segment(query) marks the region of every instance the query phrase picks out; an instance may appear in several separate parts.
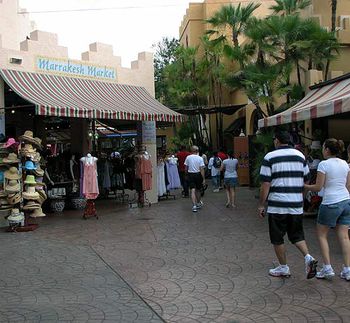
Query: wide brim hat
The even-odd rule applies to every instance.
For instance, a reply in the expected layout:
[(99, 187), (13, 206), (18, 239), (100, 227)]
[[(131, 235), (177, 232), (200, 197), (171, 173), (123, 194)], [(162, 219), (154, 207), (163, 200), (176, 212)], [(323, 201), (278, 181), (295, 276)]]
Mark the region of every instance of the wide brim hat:
[(33, 175), (27, 175), (25, 180), (24, 183), (24, 184), (29, 185), (37, 185), (37, 182), (35, 180), (35, 176)]
[(39, 197), (39, 193), (35, 191), (35, 187), (33, 186), (27, 186), (27, 190), (22, 193), (24, 199), (29, 200), (37, 200)]
[(5, 191), (9, 193), (16, 193), (20, 191), (20, 184), (18, 180), (11, 180), (6, 184), (5, 189)]
[(42, 139), (41, 139), (37, 137), (35, 137), (34, 140), (33, 144), (38, 148), (41, 150), (42, 148)]
[(19, 160), (17, 155), (14, 153), (10, 153), (8, 156), (2, 159), (2, 163), (5, 164), (15, 164), (20, 162), (20, 160)]
[(38, 177), (43, 177), (44, 175), (44, 170), (40, 168), (40, 164), (39, 166), (38, 164), (37, 169), (36, 169), (32, 172)]
[(19, 173), (17, 168), (15, 167), (11, 167), (9, 170), (5, 171), (5, 178), (8, 179), (13, 180), (17, 180), (21, 178), (21, 175)]
[(0, 198), (7, 197), (8, 194), (7, 193), (5, 190), (0, 190)]
[(26, 130), (24, 134), (19, 137), (20, 140), (25, 142), (27, 143), (36, 144), (36, 140), (33, 137), (33, 132), (29, 130)]
[(7, 199), (2, 198), (1, 200), (0, 198), (0, 210), (5, 210), (12, 209), (12, 206), (9, 204), (8, 203)]
[(20, 203), (21, 201), (21, 195), (19, 192), (14, 194), (10, 194), (7, 196), (7, 200), (10, 205), (14, 205)]
[(14, 145), (18, 146), (19, 144), (19, 142), (16, 142), (14, 138), (9, 138), (5, 144), (3, 146), (4, 148), (8, 148)]
[(28, 215), (31, 217), (35, 217), (33, 218), (40, 217), (44, 217), (47, 215), (45, 214), (44, 214), (41, 207), (40, 207), (36, 209), (31, 213)]
[(33, 161), (27, 160), (25, 163), (24, 169), (25, 168), (27, 170), (36, 170), (37, 168), (34, 163)]
[(19, 209), (15, 209), (17, 208), (11, 210), (11, 214), (8, 216), (7, 220), (11, 222), (20, 222), (24, 220), (24, 214), (19, 211)]
[(36, 202), (32, 201), (28, 201), (26, 205), (24, 206), (23, 207), (24, 210), (34, 210), (38, 208), (40, 208), (40, 204)]

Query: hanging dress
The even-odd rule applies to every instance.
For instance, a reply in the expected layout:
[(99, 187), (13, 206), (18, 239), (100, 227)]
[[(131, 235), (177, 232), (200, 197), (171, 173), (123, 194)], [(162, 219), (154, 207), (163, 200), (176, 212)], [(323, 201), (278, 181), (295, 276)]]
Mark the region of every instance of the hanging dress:
[(97, 178), (97, 174), (96, 161), (91, 162), (93, 163), (83, 162), (84, 173), (83, 171), (83, 194), (86, 199), (95, 199), (98, 197), (99, 193), (98, 183)]
[(167, 187), (168, 190), (172, 190), (176, 189), (181, 188), (181, 184), (178, 170), (177, 165), (172, 163), (167, 162), (166, 164), (167, 170), (168, 179), (169, 183)]
[(165, 194), (166, 194), (165, 174), (164, 169), (164, 162), (160, 162), (157, 167), (157, 174), (158, 174), (157, 178), (158, 196), (162, 196)]

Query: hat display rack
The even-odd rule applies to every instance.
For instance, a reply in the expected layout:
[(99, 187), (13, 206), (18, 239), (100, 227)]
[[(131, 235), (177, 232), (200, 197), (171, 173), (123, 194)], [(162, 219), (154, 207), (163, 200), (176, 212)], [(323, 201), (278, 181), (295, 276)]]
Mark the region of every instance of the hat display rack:
[(33, 132), (28, 130), (19, 138), (21, 145), (12, 138), (10, 138), (3, 148), (7, 150), (7, 155), (3, 157), (0, 166), (4, 165), (8, 168), (4, 173), (3, 189), (0, 192), (0, 213), (3, 208), (9, 225), (8, 231), (13, 232), (33, 231), (38, 227), (38, 223), (33, 223), (32, 219), (43, 218), (45, 215), (42, 210), (42, 205), (47, 198), (45, 190), (45, 185), (42, 181), (44, 171), (40, 167), (40, 163), (41, 157), (40, 152), (42, 148), (41, 143), (41, 139), (33, 137)]

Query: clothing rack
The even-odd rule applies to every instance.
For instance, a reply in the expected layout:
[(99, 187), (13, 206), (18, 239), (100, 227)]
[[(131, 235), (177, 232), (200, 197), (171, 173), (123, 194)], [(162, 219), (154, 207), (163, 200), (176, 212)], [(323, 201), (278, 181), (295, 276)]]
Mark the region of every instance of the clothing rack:
[(167, 199), (173, 198), (174, 201), (176, 199), (176, 195), (171, 194), (170, 191), (167, 191), (166, 194), (161, 195), (163, 196), (158, 196), (158, 201), (165, 200), (169, 200)]

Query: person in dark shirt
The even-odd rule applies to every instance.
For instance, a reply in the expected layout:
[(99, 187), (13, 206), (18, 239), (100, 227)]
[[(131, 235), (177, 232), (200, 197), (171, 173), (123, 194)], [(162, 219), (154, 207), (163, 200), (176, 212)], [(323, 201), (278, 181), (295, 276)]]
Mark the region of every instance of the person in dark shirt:
[(186, 167), (184, 164), (186, 157), (190, 155), (190, 152), (187, 151), (185, 146), (181, 146), (180, 149), (180, 150), (176, 155), (176, 156), (178, 159), (178, 167), (181, 184), (183, 188), (183, 192), (182, 193), (183, 197), (189, 197), (189, 189), (186, 174)]

